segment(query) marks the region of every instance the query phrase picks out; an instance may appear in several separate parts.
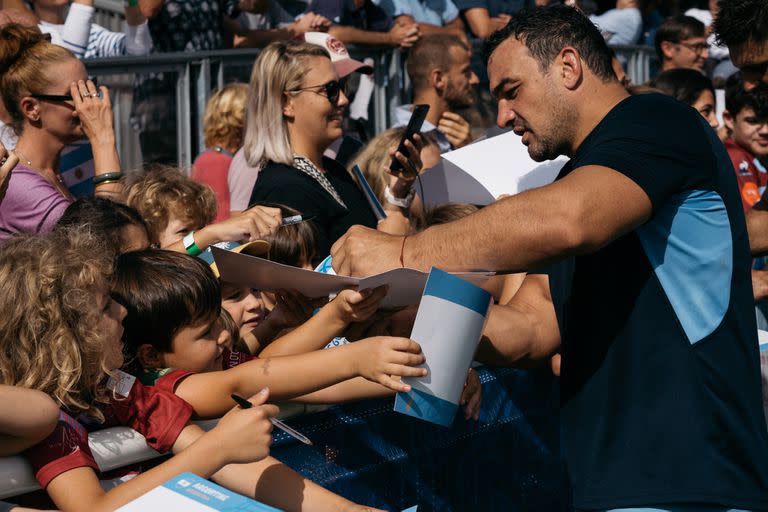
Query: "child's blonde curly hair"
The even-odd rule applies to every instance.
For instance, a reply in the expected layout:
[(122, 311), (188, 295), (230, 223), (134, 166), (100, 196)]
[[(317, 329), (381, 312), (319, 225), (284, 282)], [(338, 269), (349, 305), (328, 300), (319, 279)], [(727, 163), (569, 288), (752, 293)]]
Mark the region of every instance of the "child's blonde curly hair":
[(84, 413), (103, 422), (103, 416), (96, 405), (107, 402), (108, 394), (103, 381), (110, 371), (105, 364), (110, 345), (99, 328), (101, 313), (96, 297), (99, 290), (107, 291), (114, 254), (105, 247), (101, 238), (92, 234), (87, 228), (75, 230), (64, 229), (44, 236), (21, 235), (5, 242), (0, 249), (0, 373), (1, 383), (39, 390), (49, 395), (64, 409), (73, 414)]
[(160, 235), (167, 226), (172, 216), (184, 221), (198, 229), (212, 222), (216, 215), (217, 207), (215, 194), (209, 187), (196, 182), (182, 173), (179, 168), (167, 166), (153, 166), (141, 171), (133, 171), (127, 176), (123, 193), (125, 202), (129, 206), (137, 210), (147, 224), (151, 244), (158, 244)]
[(206, 147), (210, 148), (217, 145), (230, 148), (238, 148), (242, 147), (245, 127), (246, 102), (248, 93), (248, 85), (243, 83), (232, 83), (216, 91), (211, 97), (206, 105), (203, 119), (204, 139)]

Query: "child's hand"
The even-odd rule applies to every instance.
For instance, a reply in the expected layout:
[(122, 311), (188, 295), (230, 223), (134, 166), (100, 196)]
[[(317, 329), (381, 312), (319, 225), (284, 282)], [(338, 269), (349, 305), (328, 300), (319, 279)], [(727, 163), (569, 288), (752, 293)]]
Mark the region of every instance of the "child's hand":
[(477, 373), (474, 369), (470, 368), (468, 372), (460, 400), (460, 404), (464, 406), (464, 415), (466, 420), (473, 418), (476, 422), (479, 418), (482, 399), (482, 387)]
[(409, 392), (411, 387), (396, 380), (392, 376), (405, 377), (421, 377), (427, 375), (427, 369), (415, 367), (425, 362), (425, 358), (418, 343), (407, 338), (385, 337), (374, 337), (359, 341), (352, 344), (360, 349), (360, 356), (356, 358), (357, 374), (371, 381), (376, 382), (395, 391)]
[(282, 218), (281, 209), (258, 205), (223, 221), (206, 226), (205, 230), (209, 232), (216, 242), (233, 241), (252, 241), (272, 235), (280, 225)]
[(360, 322), (368, 320), (377, 310), (381, 302), (386, 295), (388, 290), (387, 286), (381, 286), (373, 289), (358, 291), (347, 289), (341, 291), (331, 303), (336, 307), (340, 317), (345, 323)]
[(275, 416), (279, 411), (278, 407), (271, 405), (264, 405), (269, 395), (268, 387), (248, 399), (254, 406), (246, 410), (237, 405), (220, 419), (217, 425), (212, 431), (218, 434), (219, 440), (218, 445), (228, 463), (247, 463), (260, 460), (269, 455), (269, 447), (272, 441), (270, 417)]
[(308, 298), (296, 291), (287, 291), (283, 290), (275, 293), (276, 303), (269, 315), (270, 321), (275, 327), (282, 330), (300, 325), (308, 320), (317, 306), (318, 301), (313, 299)]

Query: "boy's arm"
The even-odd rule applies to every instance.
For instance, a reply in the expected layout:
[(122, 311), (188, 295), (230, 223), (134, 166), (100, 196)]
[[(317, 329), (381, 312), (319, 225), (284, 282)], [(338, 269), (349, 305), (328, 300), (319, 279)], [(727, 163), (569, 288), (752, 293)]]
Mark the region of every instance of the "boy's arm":
[(48, 437), (56, 426), (59, 415), (59, 408), (49, 396), (39, 391), (14, 386), (0, 385), (0, 403), (2, 407), (0, 415), (0, 456), (10, 456), (21, 452)]
[(335, 404), (359, 400), (375, 398), (380, 398), (393, 395), (394, 391), (377, 383), (369, 381), (361, 377), (355, 377), (328, 387), (290, 399), (290, 402), (309, 404)]
[(272, 397), (277, 400), (286, 399), (321, 389), (357, 376), (362, 376), (370, 380), (374, 380), (398, 390), (407, 390), (404, 385), (392, 379), (392, 375), (422, 376), (424, 369), (413, 367), (422, 363), (424, 359), (417, 344), (404, 338), (369, 338), (355, 343), (295, 356), (271, 358), (253, 360), (224, 371), (190, 375), (177, 384), (174, 393), (189, 403), (200, 417), (216, 417), (231, 408), (231, 394), (236, 393), (247, 397), (264, 388), (269, 387)]
[(229, 464), (213, 475), (212, 480), (240, 494), (251, 497), (282, 510), (309, 512), (366, 511), (375, 512), (373, 508), (358, 505), (338, 495), (303, 477), (284, 464), (272, 457), (250, 464)]
[(269, 396), (266, 392), (250, 399), (255, 406), (249, 409), (236, 407), (223, 417), (212, 431), (205, 433), (196, 425), (187, 425), (179, 435), (173, 446), (174, 457), (105, 493), (100, 484), (97, 475), (91, 467), (78, 467), (62, 473), (50, 480), (46, 490), (59, 509), (65, 512), (70, 510), (111, 511), (137, 498), (181, 473), (188, 471), (207, 479), (228, 463), (240, 463), (263, 459), (269, 452), (271, 425), (269, 418), (277, 413), (277, 407), (263, 405)]
[[(334, 337), (341, 335), (351, 322), (362, 322), (370, 318), (376, 311), (387, 292), (387, 288), (382, 286), (375, 289), (359, 292), (352, 290), (342, 290), (334, 300), (322, 307), (318, 313), (292, 331), (279, 338), (270, 344), (259, 353), (260, 357), (269, 357), (299, 354), (321, 349), (327, 345)], [(269, 322), (268, 316), (264, 324)]]

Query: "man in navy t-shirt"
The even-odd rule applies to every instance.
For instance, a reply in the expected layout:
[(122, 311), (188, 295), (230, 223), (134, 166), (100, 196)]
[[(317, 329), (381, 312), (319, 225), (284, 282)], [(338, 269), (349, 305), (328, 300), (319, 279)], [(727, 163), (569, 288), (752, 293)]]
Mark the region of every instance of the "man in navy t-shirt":
[(509, 305), (493, 307), (478, 357), (488, 362), (520, 363), (562, 352), (561, 411), (563, 448), (570, 475), (574, 506), (580, 510), (656, 509), (677, 511), (768, 510), (768, 433), (762, 411), (757, 338), (752, 302), (749, 249), (743, 211), (728, 155), (712, 130), (695, 110), (658, 94), (628, 96), (612, 72), (609, 52), (597, 29), (577, 10), (559, 6), (521, 13), (490, 39), (486, 51), (491, 89), (499, 105), (498, 125), (512, 127), (535, 160), (541, 161), (562, 154), (572, 157), (553, 184), (503, 199), (466, 218), (404, 239), (353, 226), (332, 248), (334, 269), (340, 274), (363, 275), (402, 265), (417, 268), (527, 270), (555, 262), (548, 276), (530, 275)]

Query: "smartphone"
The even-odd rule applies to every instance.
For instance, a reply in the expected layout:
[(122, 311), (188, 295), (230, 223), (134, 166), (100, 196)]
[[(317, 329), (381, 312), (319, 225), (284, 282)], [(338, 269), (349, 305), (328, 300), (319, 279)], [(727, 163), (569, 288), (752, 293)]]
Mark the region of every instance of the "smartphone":
[[(397, 151), (407, 156), (407, 150), (405, 144), (406, 140), (413, 142), (413, 136), (421, 131), (421, 128), (429, 110), (429, 105), (425, 104), (419, 104), (414, 106), (413, 110), (404, 134), (400, 141)], [(396, 175), (406, 175), (403, 167), (399, 161), (393, 156), (390, 166), (390, 171)]]

